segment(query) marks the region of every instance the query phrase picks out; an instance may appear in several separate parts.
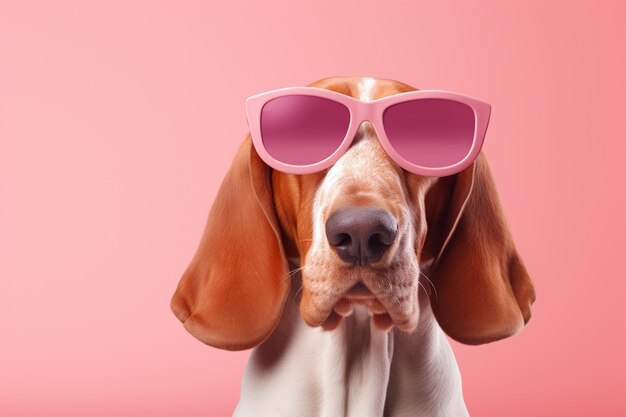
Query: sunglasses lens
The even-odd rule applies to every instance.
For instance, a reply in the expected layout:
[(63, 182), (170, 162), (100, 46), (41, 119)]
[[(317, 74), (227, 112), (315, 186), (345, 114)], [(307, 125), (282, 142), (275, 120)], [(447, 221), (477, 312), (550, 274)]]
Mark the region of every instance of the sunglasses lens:
[(281, 97), (268, 101), (264, 106), (261, 113), (261, 136), (266, 151), (277, 160), (290, 165), (309, 165), (322, 161), (330, 156), (338, 149), (346, 134), (350, 123), (350, 113), (347, 107), (337, 102), (321, 97), (302, 95), (291, 95)]
[(385, 132), (392, 146), (403, 158), (416, 165), (432, 168), (439, 168), (451, 166), (463, 160), (469, 153), (473, 143), (475, 128), (475, 119), (473, 109), (465, 104), (453, 100), (432, 98), (409, 101), (393, 105), (386, 109), (383, 116), (383, 121)]

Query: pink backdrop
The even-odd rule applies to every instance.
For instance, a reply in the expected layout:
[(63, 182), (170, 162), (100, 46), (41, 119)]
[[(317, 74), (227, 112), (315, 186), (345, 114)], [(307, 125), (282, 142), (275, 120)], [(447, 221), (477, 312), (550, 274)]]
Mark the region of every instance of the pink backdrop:
[(538, 298), (530, 324), (520, 335), (491, 345), (472, 347), (453, 344), (463, 377), (466, 402), (473, 416), (623, 416), (626, 412), (626, 278), (621, 264), (625, 255), (626, 48), (625, 3), (593, 2), (369, 2), (364, 0), (337, 2), (104, 2), (3, 2), (0, 11), (0, 416), (226, 416), (237, 402), (240, 377), (249, 352), (231, 353), (208, 348), (189, 336), (169, 310), (169, 299), (196, 246), (215, 192), (245, 132), (244, 97), (267, 89), (304, 84), (328, 75), (367, 75), (397, 79), (422, 88), (449, 89), (480, 97), (494, 106), (485, 146), (516, 241), (537, 286)]

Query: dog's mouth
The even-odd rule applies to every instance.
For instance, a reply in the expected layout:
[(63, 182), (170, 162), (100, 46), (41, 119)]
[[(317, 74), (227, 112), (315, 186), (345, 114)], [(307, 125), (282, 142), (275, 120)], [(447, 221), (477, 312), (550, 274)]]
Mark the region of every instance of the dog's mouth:
[[(350, 316), (353, 312), (353, 305), (364, 305), (372, 315), (372, 319), (375, 326), (383, 331), (390, 331), (394, 324), (393, 321), (388, 313), (386, 308), (374, 294), (363, 282), (360, 281), (343, 294), (343, 295), (333, 308), (333, 312), (340, 316), (341, 318)], [(331, 330), (337, 327), (340, 321), (331, 313), (328, 319), (322, 326), (325, 330)]]
[(373, 298), (374, 294), (371, 291), (363, 282), (359, 281), (347, 291), (344, 295), (345, 297), (357, 300), (362, 299)]
[(321, 327), (325, 330), (335, 330), (345, 318), (351, 323), (355, 317), (360, 317), (360, 313), (350, 318), (357, 304), (369, 312), (373, 326), (381, 331), (390, 331), (393, 327), (405, 332), (412, 332), (417, 326), (419, 318), (418, 285), (418, 278), (420, 274), (419, 265), (413, 256), (398, 256), (385, 265), (371, 266), (366, 267), (338, 265), (332, 262), (322, 262), (326, 257), (318, 256), (303, 264), (301, 275), (301, 287), (298, 291), (301, 296), (299, 300), (301, 317), (311, 327)]
[(369, 311), (372, 322), (376, 328), (382, 331), (388, 332), (395, 326), (405, 331), (411, 331), (415, 328), (417, 320), (417, 312), (415, 309), (417, 300), (412, 300), (411, 297), (387, 297), (380, 295), (371, 290), (369, 286), (362, 281), (358, 281), (340, 296), (334, 304), (331, 303), (331, 308), (325, 319), (321, 319), (321, 327), (325, 330), (333, 330), (338, 327), (342, 320), (353, 313), (355, 305), (362, 305)]

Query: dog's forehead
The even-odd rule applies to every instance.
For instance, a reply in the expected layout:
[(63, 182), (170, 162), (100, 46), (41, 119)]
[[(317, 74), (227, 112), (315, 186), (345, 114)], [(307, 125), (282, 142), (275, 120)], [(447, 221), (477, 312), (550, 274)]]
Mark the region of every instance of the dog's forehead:
[[(350, 148), (330, 170), (330, 178), (339, 172), (343, 175), (350, 171), (361, 171), (368, 168), (370, 172), (374, 168), (385, 169), (395, 165), (383, 149), (370, 122), (364, 122), (359, 128)], [(315, 87), (323, 88), (353, 97), (361, 101), (370, 101), (387, 96), (416, 89), (408, 85), (394, 80), (378, 79), (370, 77), (334, 77), (322, 79), (310, 85)]]
[(369, 101), (404, 92), (417, 90), (415, 88), (407, 84), (393, 80), (385, 79), (379, 79), (371, 77), (332, 77), (319, 80), (309, 85), (312, 87), (322, 88), (350, 96), (363, 101)]

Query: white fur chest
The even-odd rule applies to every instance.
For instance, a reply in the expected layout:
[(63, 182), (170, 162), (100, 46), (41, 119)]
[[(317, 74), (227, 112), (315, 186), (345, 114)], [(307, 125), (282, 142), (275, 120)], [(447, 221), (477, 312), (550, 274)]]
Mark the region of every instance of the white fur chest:
[(234, 413), (236, 417), (253, 416), (344, 417), (463, 416), (468, 415), (462, 397), (460, 376), (450, 346), (428, 310), (424, 313), (417, 331), (410, 335), (392, 332), (386, 333), (374, 328), (366, 309), (356, 305), (354, 313), (341, 323), (338, 328), (330, 332), (308, 326), (298, 317), (293, 291), (285, 307), (283, 318), (270, 338), (253, 351), (244, 376), (241, 388), (241, 399)]

